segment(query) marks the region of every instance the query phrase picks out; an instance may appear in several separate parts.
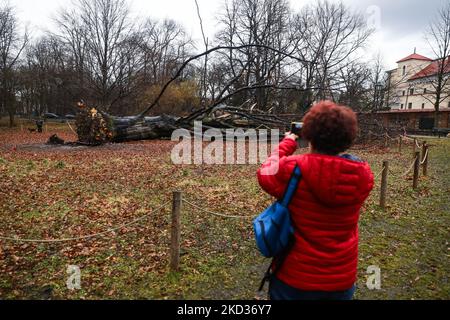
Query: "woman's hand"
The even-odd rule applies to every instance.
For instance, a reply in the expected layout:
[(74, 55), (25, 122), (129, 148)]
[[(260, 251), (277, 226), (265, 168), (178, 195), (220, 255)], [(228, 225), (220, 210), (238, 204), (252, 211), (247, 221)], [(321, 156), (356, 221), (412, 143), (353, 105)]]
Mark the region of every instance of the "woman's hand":
[(299, 135), (298, 137), (297, 135), (290, 132), (288, 132), (285, 134), (285, 138), (288, 139), (290, 139), (296, 141), (299, 139)]

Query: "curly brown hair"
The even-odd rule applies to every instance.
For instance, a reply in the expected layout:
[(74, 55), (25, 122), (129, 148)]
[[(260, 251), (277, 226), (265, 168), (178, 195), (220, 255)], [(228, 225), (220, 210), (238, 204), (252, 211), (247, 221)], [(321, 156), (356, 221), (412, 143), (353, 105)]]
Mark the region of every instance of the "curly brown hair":
[(349, 149), (353, 144), (357, 136), (358, 126), (357, 116), (350, 108), (338, 105), (331, 101), (321, 101), (313, 106), (304, 118), (304, 125), (302, 131), (302, 137), (310, 142), (313, 148), (318, 152), (331, 155), (336, 155)]

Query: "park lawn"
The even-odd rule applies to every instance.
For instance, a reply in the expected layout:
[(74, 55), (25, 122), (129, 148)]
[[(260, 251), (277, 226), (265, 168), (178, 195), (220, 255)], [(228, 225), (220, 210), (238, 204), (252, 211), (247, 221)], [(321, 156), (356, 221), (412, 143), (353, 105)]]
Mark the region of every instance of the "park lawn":
[[(0, 298), (7, 299), (260, 299), (266, 297), (256, 293), (261, 277), (270, 262), (260, 256), (254, 244), (251, 220), (274, 200), (261, 191), (256, 180), (257, 166), (174, 166), (169, 158), (173, 143), (168, 141), (152, 141), (103, 146), (96, 148), (49, 148), (41, 145), (54, 132), (70, 141), (76, 138), (67, 128), (56, 126), (42, 135), (30, 134), (19, 129), (0, 129), (0, 235), (32, 239), (70, 238), (99, 232), (149, 214), (148, 219), (136, 224), (91, 240), (47, 244), (19, 243), (0, 240)], [(418, 190), (413, 191), (411, 177), (400, 177), (412, 161), (412, 146), (405, 147), (400, 155), (394, 145), (389, 149), (375, 147), (353, 152), (368, 161), (376, 174), (380, 172), (382, 160), (390, 160), (388, 208), (384, 211), (378, 207), (379, 180), (362, 213), (360, 228), (360, 264), (357, 299), (446, 299), (450, 298), (449, 271), (449, 245), (450, 139), (431, 139), (429, 177), (421, 177)], [(174, 190), (182, 190), (185, 199), (207, 210), (232, 215), (250, 216), (244, 220), (218, 217), (184, 204), (182, 211), (182, 254), (180, 272), (170, 272), (168, 266), (169, 253), (171, 196)], [(66, 286), (68, 265), (78, 265), (82, 271), (81, 290), (69, 291)], [(367, 268), (373, 265), (381, 267), (381, 290), (366, 289)], [(163, 209), (152, 213), (152, 209), (165, 205)]]

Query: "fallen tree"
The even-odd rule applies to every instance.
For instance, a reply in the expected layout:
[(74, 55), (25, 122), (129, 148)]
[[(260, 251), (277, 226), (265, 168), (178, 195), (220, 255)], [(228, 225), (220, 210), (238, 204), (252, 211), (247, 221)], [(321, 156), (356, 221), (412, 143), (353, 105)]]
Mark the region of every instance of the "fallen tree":
[(100, 112), (95, 109), (90, 109), (83, 105), (81, 110), (77, 115), (76, 122), (78, 138), (81, 143), (94, 145), (98, 145), (107, 142), (119, 142), (158, 139), (170, 138), (174, 130), (179, 129), (185, 129), (192, 132), (194, 129), (194, 121), (202, 121), (202, 128), (206, 130), (213, 128), (220, 130), (225, 134), (227, 129), (235, 129), (239, 128), (248, 129), (280, 129), (281, 133), (288, 128), (291, 121), (280, 117), (259, 111), (257, 112), (242, 108), (228, 106), (222, 105), (203, 112), (196, 112), (186, 117), (178, 117), (164, 114), (153, 117), (140, 117), (136, 116), (126, 117), (116, 117), (103, 112)]
[[(213, 102), (208, 106), (199, 109), (186, 116), (181, 117), (165, 114), (150, 117), (146, 116), (156, 107), (170, 85), (180, 77), (183, 71), (191, 62), (211, 53), (222, 50), (238, 50), (248, 47), (259, 47), (273, 51), (281, 55), (280, 59), (288, 58), (303, 62), (311, 63), (295, 56), (291, 53), (272, 48), (264, 45), (250, 44), (236, 47), (228, 46), (220, 46), (191, 57), (182, 64), (176, 73), (165, 85), (152, 103), (136, 116), (118, 117), (94, 108), (89, 108), (80, 102), (79, 109), (76, 120), (78, 139), (81, 144), (98, 145), (108, 142), (119, 142), (170, 138), (175, 129), (184, 129), (193, 132), (195, 121), (202, 121), (203, 129), (207, 130), (213, 128), (219, 130), (225, 135), (227, 129), (279, 129), (281, 133), (289, 129), (291, 121), (299, 121), (303, 115), (299, 114), (288, 117), (275, 115), (268, 111), (259, 110), (257, 104), (249, 100), (239, 107), (226, 105), (227, 101), (234, 96), (245, 91), (257, 90), (262, 88), (278, 90), (291, 90), (309, 93), (323, 88), (310, 87), (306, 88), (289, 85), (283, 85), (270, 84), (269, 79), (263, 79), (258, 82), (248, 86), (240, 87), (231, 90), (245, 72), (246, 68), (251, 61), (247, 61), (239, 74), (228, 82)], [(381, 122), (373, 117), (361, 117), (360, 126), (359, 143), (369, 140), (374, 136), (387, 133)], [(340, 90), (336, 88), (327, 88), (331, 90)]]

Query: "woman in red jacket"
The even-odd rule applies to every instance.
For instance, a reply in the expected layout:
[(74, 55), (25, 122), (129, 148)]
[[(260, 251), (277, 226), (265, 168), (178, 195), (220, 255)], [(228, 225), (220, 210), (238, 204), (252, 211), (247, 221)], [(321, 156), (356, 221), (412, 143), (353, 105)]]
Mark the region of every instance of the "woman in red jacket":
[(302, 179), (289, 207), (295, 231), (295, 244), (277, 273), (271, 280), (269, 292), (272, 300), (316, 300), (320, 299), (343, 300), (352, 300), (356, 287), (358, 256), (358, 222), (361, 208), (373, 188), (374, 177), (368, 164), (353, 156), (341, 154), (351, 147), (357, 137), (357, 116), (350, 108), (337, 105), (330, 101), (323, 101), (313, 106), (304, 119), (302, 138), (310, 142), (310, 153), (293, 156), (298, 146), (296, 141), (299, 137), (293, 134), (288, 134), (276, 151), (266, 162), (258, 172), (258, 179), (261, 186), (266, 192), (279, 199), (283, 196), (289, 180), (296, 166), (301, 167)]

